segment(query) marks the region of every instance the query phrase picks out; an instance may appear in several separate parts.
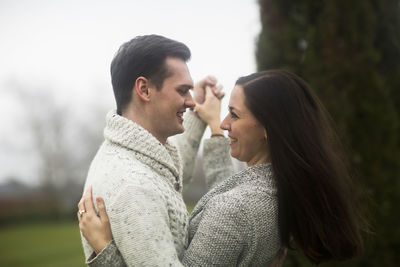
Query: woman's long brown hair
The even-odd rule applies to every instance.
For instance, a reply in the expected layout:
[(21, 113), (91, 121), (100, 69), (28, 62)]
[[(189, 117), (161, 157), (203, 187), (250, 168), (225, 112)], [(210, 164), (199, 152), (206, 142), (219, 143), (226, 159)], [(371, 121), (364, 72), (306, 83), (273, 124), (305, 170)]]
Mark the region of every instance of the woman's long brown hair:
[(360, 218), (355, 197), (352, 193), (353, 187), (348, 170), (340, 155), (340, 146), (327, 115), (322, 105), (310, 88), (301, 78), (289, 72), (281, 70), (271, 70), (257, 73), (237, 79), (237, 84), (243, 87), (245, 96), (245, 102), (248, 108), (266, 129), (269, 154), (277, 183), (279, 212), (279, 225), (281, 241), (284, 246), (300, 248), (312, 263), (317, 263), (330, 260), (344, 260), (356, 256), (363, 246), (363, 242), (360, 229)]

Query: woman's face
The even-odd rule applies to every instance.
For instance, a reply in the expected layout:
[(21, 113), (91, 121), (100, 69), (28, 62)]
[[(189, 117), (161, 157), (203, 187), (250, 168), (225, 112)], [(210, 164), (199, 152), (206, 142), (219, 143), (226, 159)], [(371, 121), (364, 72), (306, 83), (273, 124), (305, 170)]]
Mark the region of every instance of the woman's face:
[(236, 85), (232, 91), (228, 108), (229, 108), (229, 112), (221, 124), (221, 129), (228, 131), (228, 135), (230, 139), (231, 156), (241, 161), (246, 162), (248, 166), (264, 163), (268, 162), (267, 143), (266, 138), (267, 136), (264, 128), (245, 105), (245, 97), (242, 86)]

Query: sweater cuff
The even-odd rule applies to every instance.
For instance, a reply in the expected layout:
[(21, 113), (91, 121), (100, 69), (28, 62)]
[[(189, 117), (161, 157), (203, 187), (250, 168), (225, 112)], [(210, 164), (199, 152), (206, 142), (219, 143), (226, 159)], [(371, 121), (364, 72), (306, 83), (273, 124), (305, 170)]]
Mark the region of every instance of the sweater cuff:
[(229, 151), (229, 138), (226, 137), (222, 135), (220, 137), (219, 135), (217, 136), (211, 137), (204, 140), (204, 147), (205, 151), (207, 148), (207, 152), (209, 152), (217, 148), (222, 148)]
[(185, 113), (184, 118), (183, 127), (184, 125), (185, 133), (189, 135), (190, 139), (199, 140), (201, 139), (207, 126), (207, 124), (197, 116), (194, 112), (189, 110), (189, 111)]
[(117, 248), (117, 247), (113, 238), (102, 250), (99, 254), (96, 254), (93, 250), (93, 252), (86, 261), (86, 264), (90, 266), (102, 266), (102, 264), (109, 261), (109, 257), (116, 254)]
[(230, 152), (229, 142), (229, 138), (224, 137), (222, 136), (215, 137), (209, 138), (204, 140), (203, 149), (203, 158), (210, 159), (217, 166), (224, 166), (228, 164), (230, 165), (231, 163)]

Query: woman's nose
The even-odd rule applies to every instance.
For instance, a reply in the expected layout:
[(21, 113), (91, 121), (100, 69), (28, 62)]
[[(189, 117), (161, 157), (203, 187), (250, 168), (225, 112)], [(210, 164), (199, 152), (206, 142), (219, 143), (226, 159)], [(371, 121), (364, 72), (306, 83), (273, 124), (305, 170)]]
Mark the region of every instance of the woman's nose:
[(222, 130), (226, 130), (228, 131), (230, 130), (229, 117), (228, 119), (229, 114), (228, 114), (221, 123), (220, 126), (220, 127)]

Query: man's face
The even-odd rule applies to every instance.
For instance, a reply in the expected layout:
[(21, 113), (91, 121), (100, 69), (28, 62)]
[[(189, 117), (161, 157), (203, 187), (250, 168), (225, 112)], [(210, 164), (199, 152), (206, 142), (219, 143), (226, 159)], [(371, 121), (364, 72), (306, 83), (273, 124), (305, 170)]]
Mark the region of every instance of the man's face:
[(153, 92), (151, 100), (152, 104), (149, 111), (150, 113), (151, 121), (153, 132), (159, 140), (165, 140), (169, 137), (184, 132), (183, 124), (183, 114), (187, 108), (193, 108), (195, 105), (189, 90), (193, 88), (193, 82), (186, 64), (183, 60), (176, 58), (167, 58), (166, 61), (167, 67), (171, 75), (164, 80), (161, 90), (153, 90)]

